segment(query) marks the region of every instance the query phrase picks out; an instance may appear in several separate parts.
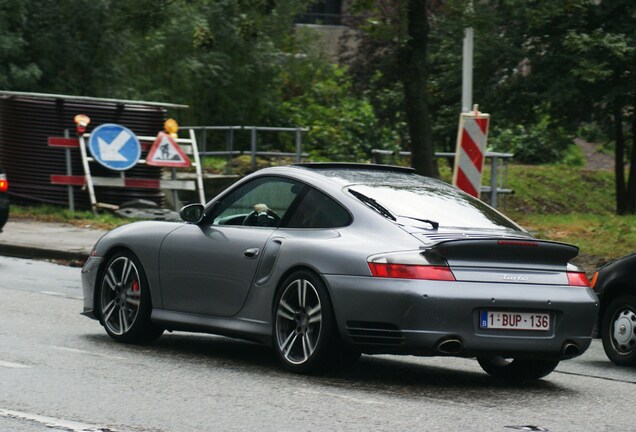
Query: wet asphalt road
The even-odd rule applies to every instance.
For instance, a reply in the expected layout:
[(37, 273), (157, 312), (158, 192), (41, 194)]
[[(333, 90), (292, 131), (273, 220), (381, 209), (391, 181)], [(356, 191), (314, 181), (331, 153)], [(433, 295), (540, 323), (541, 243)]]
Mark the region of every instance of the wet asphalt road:
[(561, 363), (556, 372), (534, 384), (522, 386), (499, 383), (482, 372), (476, 361), (465, 359), (364, 356), (354, 369), (317, 377), (294, 376), (281, 370), (267, 347), (221, 337), (184, 333), (164, 334), (157, 344), (147, 348), (114, 343), (97, 323), (78, 314), (81, 310), (80, 269), (40, 262), (0, 257), (0, 431), (214, 431), (237, 430), (281, 431), (513, 431), (514, 426), (537, 426), (549, 431), (636, 430), (636, 370), (616, 367), (606, 359), (599, 340), (582, 357)]

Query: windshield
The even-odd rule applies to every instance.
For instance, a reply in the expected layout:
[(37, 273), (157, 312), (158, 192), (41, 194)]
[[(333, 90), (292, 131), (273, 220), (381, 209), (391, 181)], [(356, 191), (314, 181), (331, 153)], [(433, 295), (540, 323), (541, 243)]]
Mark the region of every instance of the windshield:
[(448, 185), (438, 182), (427, 181), (419, 184), (389, 184), (353, 185), (348, 187), (354, 196), (361, 194), (375, 201), (393, 215), (400, 217), (399, 222), (407, 225), (418, 226), (422, 225), (422, 220), (438, 222), (440, 227), (456, 227), (476, 229), (489, 229), (522, 231), (519, 226), (495, 210), (486, 205), (482, 202)]

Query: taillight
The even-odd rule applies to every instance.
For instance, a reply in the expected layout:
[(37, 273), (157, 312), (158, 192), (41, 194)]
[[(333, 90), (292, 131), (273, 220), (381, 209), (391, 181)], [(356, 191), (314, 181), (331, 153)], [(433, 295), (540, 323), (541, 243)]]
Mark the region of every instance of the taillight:
[(416, 265), (389, 263), (368, 262), (372, 275), (375, 277), (411, 279), (450, 281), (455, 281), (455, 277), (449, 267), (442, 266), (422, 265)]
[(8, 189), (8, 182), (5, 175), (0, 175), (0, 192), (6, 192)]
[(583, 272), (567, 272), (568, 280), (568, 285), (573, 286), (590, 287), (590, 283), (585, 273)]

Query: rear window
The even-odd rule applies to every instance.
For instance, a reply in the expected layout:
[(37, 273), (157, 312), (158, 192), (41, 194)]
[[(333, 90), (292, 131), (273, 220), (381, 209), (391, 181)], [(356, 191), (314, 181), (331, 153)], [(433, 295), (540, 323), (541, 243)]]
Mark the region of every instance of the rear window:
[(410, 175), (409, 182), (391, 184), (385, 183), (352, 185), (347, 188), (373, 199), (379, 204), (391, 212), (394, 216), (413, 219), (401, 219), (400, 223), (420, 225), (415, 219), (425, 219), (437, 222), (442, 227), (481, 229), (493, 229), (523, 231), (520, 227), (505, 216), (476, 199), (443, 182), (415, 175)]

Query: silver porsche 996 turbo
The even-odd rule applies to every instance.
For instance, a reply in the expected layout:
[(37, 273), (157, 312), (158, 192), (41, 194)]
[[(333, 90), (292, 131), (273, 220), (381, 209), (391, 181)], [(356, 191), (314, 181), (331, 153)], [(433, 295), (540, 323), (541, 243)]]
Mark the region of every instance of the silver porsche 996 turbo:
[(578, 254), (576, 246), (537, 239), (515, 223), (482, 202), (441, 181), (417, 175), (409, 168), (350, 164), (303, 164), (259, 170), (238, 182), (204, 206), (195, 203), (180, 210), (185, 223), (139, 222), (116, 228), (99, 240), (83, 269), (84, 315), (98, 320), (114, 340), (131, 343), (152, 342), (166, 330), (205, 332), (256, 341), (272, 346), (281, 363), (293, 372), (314, 373), (328, 366), (354, 362), (362, 353), (474, 357), (491, 376), (507, 379), (538, 379), (551, 373), (560, 361), (581, 355), (590, 345), (599, 302), (583, 272), (568, 262)]

